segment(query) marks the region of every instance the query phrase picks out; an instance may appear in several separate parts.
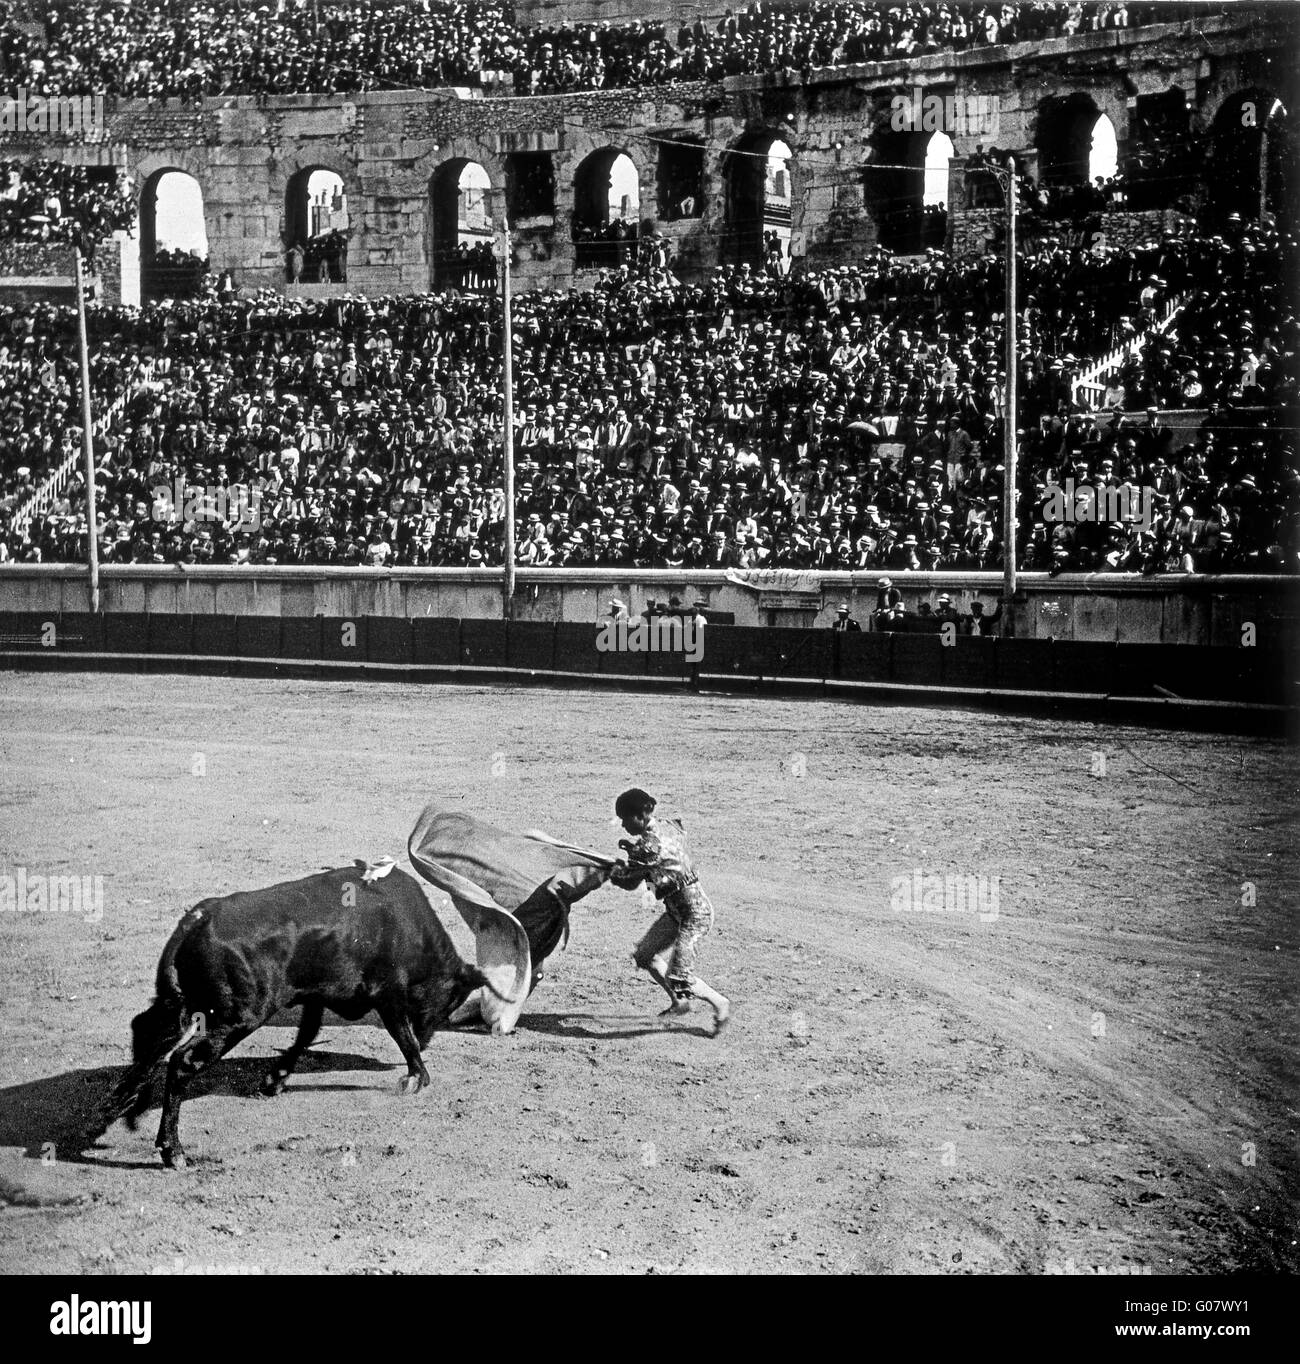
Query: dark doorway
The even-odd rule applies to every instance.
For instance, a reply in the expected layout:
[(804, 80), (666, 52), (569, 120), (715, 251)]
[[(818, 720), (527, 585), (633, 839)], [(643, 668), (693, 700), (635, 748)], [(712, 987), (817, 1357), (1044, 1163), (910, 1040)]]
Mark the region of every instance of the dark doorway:
[(871, 140), (874, 156), (864, 169), (864, 204), (876, 222), (879, 245), (896, 254), (918, 254), (926, 248), (925, 200), (927, 184), (927, 153), (933, 140), (941, 134), (910, 130), (896, 131), (887, 126), (877, 131)]
[(661, 221), (668, 222), (702, 217), (704, 209), (705, 146), (702, 139), (685, 137), (661, 142), (658, 149), (657, 184), (658, 217)]

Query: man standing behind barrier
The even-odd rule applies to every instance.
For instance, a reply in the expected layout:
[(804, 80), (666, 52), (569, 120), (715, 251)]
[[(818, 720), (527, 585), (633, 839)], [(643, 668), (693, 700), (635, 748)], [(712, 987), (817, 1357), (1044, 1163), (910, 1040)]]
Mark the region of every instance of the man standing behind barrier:
[(903, 612), (900, 591), (894, 587), (889, 577), (879, 579), (877, 604), (872, 617), (875, 630), (887, 630), (892, 628), (892, 624)]
[(971, 603), (971, 615), (962, 622), (963, 633), (976, 636), (993, 635), (1002, 613), (1002, 606), (1000, 602), (992, 615), (984, 615), (984, 602), (976, 600)]

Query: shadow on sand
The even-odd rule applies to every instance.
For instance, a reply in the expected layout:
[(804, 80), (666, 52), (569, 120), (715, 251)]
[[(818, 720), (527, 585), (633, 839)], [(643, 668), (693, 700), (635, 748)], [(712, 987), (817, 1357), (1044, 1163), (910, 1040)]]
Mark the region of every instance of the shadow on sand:
[[(81, 1069), (0, 1089), (0, 1147), (22, 1147), (27, 1156), (37, 1158), (52, 1151), (60, 1161), (85, 1161), (97, 1138), (87, 1136), (87, 1127), (93, 1124), (101, 1105), (126, 1072), (126, 1066)], [(227, 1057), (194, 1080), (188, 1098), (214, 1094), (261, 1099), (260, 1088), (269, 1057)], [(296, 1070), (294, 1080), (328, 1072), (388, 1072), (402, 1067), (400, 1059), (391, 1064), (356, 1054), (314, 1050), (304, 1055)], [(162, 1101), (162, 1069), (155, 1075), (149, 1110), (156, 1110)], [(133, 1168), (153, 1168), (152, 1163), (106, 1161), (100, 1156), (94, 1161)], [(147, 1113), (140, 1118), (141, 1129), (157, 1121)], [(370, 1086), (334, 1084), (331, 1089), (364, 1089)], [(283, 1099), (291, 1101), (294, 1083), (292, 1079)]]
[[(111, 1165), (117, 1168), (155, 1169), (154, 1161), (119, 1161), (107, 1157), (99, 1134), (87, 1135), (103, 1103), (128, 1069), (124, 1066), (78, 1069), (0, 1089), (0, 1147), (21, 1147), (27, 1157), (38, 1158), (53, 1151), (59, 1161)], [(554, 1036), (598, 1040), (624, 1040), (656, 1035), (683, 1034), (711, 1039), (712, 1028), (645, 1021), (645, 1017), (541, 1012), (521, 1015), (518, 1030)], [(188, 1098), (217, 1094), (263, 1101), (260, 1086), (271, 1059), (263, 1056), (227, 1057), (195, 1079)], [(332, 1072), (387, 1072), (403, 1069), (401, 1061), (385, 1062), (361, 1055), (312, 1049), (299, 1061), (294, 1080)], [(157, 1122), (153, 1114), (161, 1104), (164, 1067), (154, 1077), (148, 1111), (139, 1119), (142, 1130)], [(365, 1090), (372, 1086), (340, 1082), (311, 1087), (333, 1091)], [(291, 1080), (283, 1099), (291, 1103), (295, 1084)], [(472, 1031), (483, 1027), (477, 1022), (463, 1030)]]
[[(682, 1034), (709, 1038), (713, 1036), (712, 1027), (684, 1026), (675, 1023), (655, 1022), (647, 1023), (643, 1015), (624, 1017), (567, 1012), (563, 1013), (525, 1013), (520, 1016), (517, 1026), (520, 1031), (532, 1031), (555, 1036), (578, 1037), (599, 1040), (618, 1040), (665, 1034)], [(636, 1027), (616, 1028), (608, 1024), (635, 1023)]]

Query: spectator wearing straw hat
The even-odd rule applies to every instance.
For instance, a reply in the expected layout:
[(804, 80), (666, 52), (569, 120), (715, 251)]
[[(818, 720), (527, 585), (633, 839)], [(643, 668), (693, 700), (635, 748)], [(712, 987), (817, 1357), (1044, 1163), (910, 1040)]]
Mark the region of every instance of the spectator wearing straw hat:
[(861, 632), (861, 625), (851, 616), (848, 602), (840, 602), (837, 608), (837, 615), (830, 628), (836, 632)]

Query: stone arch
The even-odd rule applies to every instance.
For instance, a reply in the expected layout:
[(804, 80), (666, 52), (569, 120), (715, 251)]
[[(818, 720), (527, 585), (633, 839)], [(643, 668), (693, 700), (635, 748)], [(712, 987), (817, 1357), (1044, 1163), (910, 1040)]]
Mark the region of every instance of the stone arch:
[(1093, 134), (1102, 113), (1092, 95), (1084, 92), (1074, 92), (1068, 95), (1047, 97), (1039, 103), (1035, 143), (1038, 154), (1039, 179), (1041, 184), (1066, 186), (1088, 184)]
[(637, 239), (640, 233), (640, 205), (639, 174), (635, 163), (623, 147), (607, 146), (591, 152), (578, 166), (574, 174), (572, 227), (576, 268), (612, 268), (635, 260)]
[(490, 288), (495, 278), (493, 214), (494, 191), (489, 171), (481, 162), (462, 156), (446, 161), (437, 167), (429, 180), (431, 284), (436, 288)]
[(313, 161), (295, 171), (287, 181), (285, 190), (284, 237), (286, 253), (286, 279), (292, 282), (294, 273), (294, 247), (300, 248), (303, 254), (302, 282), (344, 282), (347, 277), (347, 243), (350, 227), (346, 176), (334, 166)]
[(1262, 86), (1249, 86), (1226, 97), (1220, 105), (1207, 132), (1204, 171), (1207, 194), (1206, 211), (1213, 220), (1221, 221), (1233, 212), (1248, 220), (1256, 219), (1264, 212), (1293, 216), (1297, 206), (1296, 162), (1299, 143), (1296, 116), (1273, 90)]
[(721, 257), (724, 263), (762, 266), (773, 234), (777, 238), (787, 261), (792, 230), (796, 167), (795, 155), (787, 140), (793, 134), (787, 129), (764, 128), (747, 131), (723, 153), (721, 169), (724, 189)]
[[(154, 170), (144, 181), (138, 198), (141, 298), (190, 297), (197, 293), (208, 259), (208, 244), (203, 187), (198, 178), (189, 171), (172, 164)], [(183, 254), (194, 252), (195, 266), (179, 261), (160, 261), (160, 251)]]
[(870, 138), (871, 157), (863, 168), (863, 190), (865, 207), (875, 221), (879, 245), (900, 254), (916, 254), (925, 248), (924, 203), (926, 152), (935, 132), (908, 128), (897, 130), (886, 121)]
[(1166, 90), (1139, 95), (1131, 102), (1129, 150), (1124, 163), (1126, 206), (1134, 211), (1165, 207), (1193, 190), (1200, 170), (1200, 156), (1190, 127), (1193, 104), (1187, 93), (1176, 85)]

